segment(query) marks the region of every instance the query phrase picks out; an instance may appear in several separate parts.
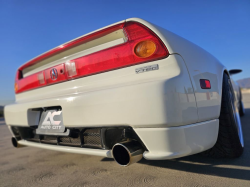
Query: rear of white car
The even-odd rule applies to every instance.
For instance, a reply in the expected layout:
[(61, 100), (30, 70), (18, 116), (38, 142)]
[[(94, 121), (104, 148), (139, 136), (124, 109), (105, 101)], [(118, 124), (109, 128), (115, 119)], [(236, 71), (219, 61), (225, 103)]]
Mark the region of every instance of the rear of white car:
[[(122, 165), (128, 165), (141, 158), (141, 154), (147, 159), (171, 159), (204, 151), (212, 147), (216, 142), (218, 134), (221, 97), (221, 89), (223, 73), (225, 69), (216, 59), (196, 46), (169, 32), (140, 19), (132, 18), (112, 25), (83, 36), (55, 48), (37, 57), (26, 63), (18, 69), (15, 85), (16, 93), (16, 102), (5, 107), (5, 119), (14, 137), (13, 141), (16, 146), (31, 146), (61, 151), (110, 157), (116, 156), (116, 161)], [(131, 160), (127, 161), (122, 160), (122, 150), (119, 146), (129, 149)], [(115, 153), (121, 151), (121, 154)]]

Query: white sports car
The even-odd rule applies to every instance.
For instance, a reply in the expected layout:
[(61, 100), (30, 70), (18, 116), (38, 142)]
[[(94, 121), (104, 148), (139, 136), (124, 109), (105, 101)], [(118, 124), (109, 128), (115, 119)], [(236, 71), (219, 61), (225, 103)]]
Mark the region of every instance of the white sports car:
[(57, 47), (23, 64), (17, 71), (15, 82), (16, 102), (11, 105), (7, 105), (4, 110), (6, 123), (13, 135), (12, 142), (15, 147), (30, 146), (65, 152), (94, 155), (113, 158), (122, 166), (127, 166), (138, 161), (143, 157), (149, 160), (159, 160), (176, 158), (202, 152), (206, 155), (214, 157), (238, 157), (243, 153), (244, 144), (239, 114), (243, 115), (244, 111), (239, 86), (231, 79), (230, 75), (240, 72), (240, 70), (233, 70), (229, 71), (214, 57), (203, 49), (175, 34), (139, 18), (131, 18), (108, 26), (75, 39)]

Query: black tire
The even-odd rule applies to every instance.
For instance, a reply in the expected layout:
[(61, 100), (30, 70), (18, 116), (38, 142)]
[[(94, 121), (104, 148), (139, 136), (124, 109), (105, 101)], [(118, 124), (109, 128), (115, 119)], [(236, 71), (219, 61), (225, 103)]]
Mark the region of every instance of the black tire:
[[(236, 158), (242, 155), (244, 148), (243, 138), (240, 121), (239, 120), (239, 116), (237, 119), (237, 113), (238, 111), (236, 109), (234, 91), (233, 93), (231, 82), (227, 74), (224, 74), (223, 79), (222, 99), (221, 110), (219, 120), (219, 131), (217, 141), (215, 145), (210, 149), (204, 152), (203, 155), (215, 158)], [(241, 134), (238, 133), (239, 130)]]
[(244, 116), (245, 114), (244, 103), (243, 105), (242, 98), (242, 94), (240, 89), (240, 101), (239, 112), (240, 116)]

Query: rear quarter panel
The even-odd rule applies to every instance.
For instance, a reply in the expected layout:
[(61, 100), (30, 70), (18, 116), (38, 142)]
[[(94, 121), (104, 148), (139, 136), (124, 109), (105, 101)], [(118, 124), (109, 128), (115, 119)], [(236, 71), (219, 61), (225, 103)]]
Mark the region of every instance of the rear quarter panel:
[[(167, 31), (163, 31), (171, 46), (172, 53), (176, 53), (180, 54), (183, 58), (187, 66), (192, 82), (197, 104), (198, 114), (199, 118), (199, 122), (219, 118), (220, 112), (221, 103), (222, 87), (222, 83), (223, 75), (225, 68), (219, 61), (210, 54), (201, 48), (194, 44), (184, 39), (178, 37), (171, 33)], [(211, 84), (211, 89), (202, 89), (200, 86), (200, 79), (208, 79)]]
[[(166, 46), (170, 54), (177, 54), (181, 55), (187, 67), (194, 91), (197, 104), (199, 122), (218, 118), (220, 114), (221, 101), (222, 89), (222, 82), (223, 74), (226, 69), (218, 60), (205, 50), (183, 38), (167, 30), (140, 19), (136, 18), (130, 19), (131, 20), (140, 22), (144, 24), (148, 27), (152, 29), (162, 40)], [(211, 89), (201, 89), (199, 81), (201, 79), (206, 79), (210, 80), (211, 85)]]

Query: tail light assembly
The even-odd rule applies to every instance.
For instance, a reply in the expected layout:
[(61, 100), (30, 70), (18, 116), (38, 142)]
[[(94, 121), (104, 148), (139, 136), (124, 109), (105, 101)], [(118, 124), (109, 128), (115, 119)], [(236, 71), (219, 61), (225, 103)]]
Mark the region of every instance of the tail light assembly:
[[(125, 22), (96, 32), (60, 46), (32, 60), (20, 67), (16, 74), (15, 85), (15, 90), (16, 94), (26, 91), (57, 83), (105, 72), (126, 67), (143, 63), (160, 59), (167, 57), (169, 53), (165, 46), (158, 36), (145, 26), (136, 22)], [(76, 46), (103, 36), (115, 31), (122, 28), (127, 38), (127, 42), (94, 53), (71, 60), (28, 76), (22, 79), (21, 72), (22, 70), (27, 67), (40, 62), (40, 61)]]

